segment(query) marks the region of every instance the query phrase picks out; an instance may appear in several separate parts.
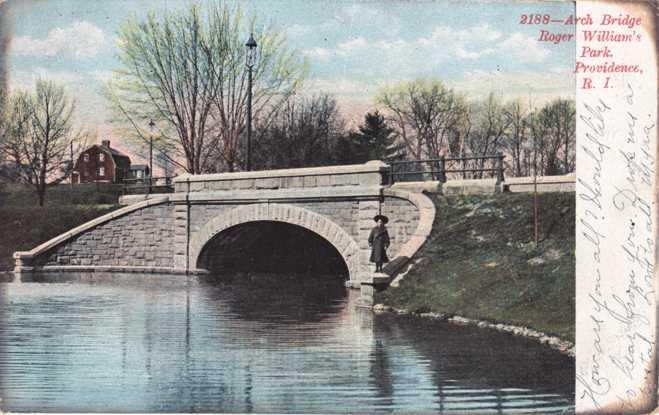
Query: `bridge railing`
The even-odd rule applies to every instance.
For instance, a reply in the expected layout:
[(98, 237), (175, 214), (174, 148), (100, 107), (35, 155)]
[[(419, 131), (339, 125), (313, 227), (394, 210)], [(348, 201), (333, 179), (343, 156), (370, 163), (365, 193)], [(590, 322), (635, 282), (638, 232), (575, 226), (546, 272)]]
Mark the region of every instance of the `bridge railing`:
[(174, 176), (163, 176), (160, 177), (132, 178), (123, 180), (123, 195), (138, 194), (165, 193), (170, 193), (174, 192)]
[(443, 183), (450, 179), (454, 180), (459, 179), (480, 179), (488, 177), (497, 178), (497, 184), (504, 182), (504, 165), (503, 161), (505, 156), (501, 154), (494, 155), (461, 157), (446, 157), (412, 160), (390, 162), (390, 183), (405, 181), (419, 181), (436, 180)]

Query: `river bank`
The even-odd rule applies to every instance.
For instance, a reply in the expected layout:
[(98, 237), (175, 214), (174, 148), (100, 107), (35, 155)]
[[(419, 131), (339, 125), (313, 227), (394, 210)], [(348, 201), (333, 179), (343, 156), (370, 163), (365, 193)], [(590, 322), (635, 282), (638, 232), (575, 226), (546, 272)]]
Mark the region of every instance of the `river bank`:
[(483, 329), (487, 329), (522, 337), (535, 341), (568, 356), (574, 358), (576, 354), (574, 343), (527, 327), (513, 325), (472, 319), (464, 317), (434, 312), (422, 313), (411, 313), (404, 309), (398, 309), (382, 304), (375, 304), (372, 311), (377, 314), (384, 314), (389, 313), (399, 315), (411, 315), (415, 317), (440, 321), (462, 326), (474, 326)]
[(574, 193), (547, 193), (539, 195), (539, 243), (534, 244), (533, 194), (509, 194), (456, 196), (447, 197), (431, 196), (438, 210), (430, 238), (415, 258), (416, 264), (404, 278), (394, 282), (390, 288), (375, 295), (376, 311), (389, 311), (439, 319), (457, 324), (470, 325), (502, 331), (535, 339), (567, 354), (573, 353), (574, 331), (574, 282), (575, 276)]

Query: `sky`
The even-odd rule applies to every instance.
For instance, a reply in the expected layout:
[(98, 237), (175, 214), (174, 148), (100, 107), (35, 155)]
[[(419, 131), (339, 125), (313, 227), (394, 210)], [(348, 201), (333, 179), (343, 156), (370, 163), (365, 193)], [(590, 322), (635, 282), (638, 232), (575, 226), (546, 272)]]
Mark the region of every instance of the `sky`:
[[(521, 15), (529, 13), (549, 14), (554, 18), (566, 18), (574, 12), (574, 3), (561, 1), (526, 2), (488, 1), (403, 1), (238, 0), (224, 2), (230, 6), (238, 5), (249, 15), (256, 14), (258, 25), (271, 27), (286, 34), (288, 46), (309, 60), (310, 72), (304, 87), (308, 93), (328, 92), (336, 97), (345, 117), (353, 123), (362, 119), (365, 112), (375, 108), (373, 97), (380, 87), (418, 78), (436, 78), (472, 98), (479, 98), (493, 92), (506, 99), (520, 97), (538, 106), (555, 97), (574, 97), (574, 42), (556, 44), (538, 41), (539, 29), (546, 29), (563, 33), (574, 33), (574, 26), (554, 25), (544, 26), (519, 24)], [(166, 13), (207, 1), (177, 0), (8, 0), (5, 19), (11, 26), (12, 38), (6, 53), (10, 89), (31, 88), (38, 77), (62, 82), (77, 99), (79, 120), (99, 132), (99, 139), (113, 138), (107, 106), (101, 94), (102, 86), (117, 66), (115, 46), (118, 27), (132, 14), (142, 17), (150, 10)]]

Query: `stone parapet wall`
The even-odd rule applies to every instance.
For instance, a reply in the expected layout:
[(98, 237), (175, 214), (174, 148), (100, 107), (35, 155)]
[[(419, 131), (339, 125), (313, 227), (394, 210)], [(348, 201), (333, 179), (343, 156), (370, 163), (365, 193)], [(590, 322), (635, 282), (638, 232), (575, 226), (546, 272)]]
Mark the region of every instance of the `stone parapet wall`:
[(465, 180), (450, 180), (441, 185), (441, 193), (446, 196), (455, 195), (482, 194), (489, 194), (500, 193), (504, 187), (495, 179), (467, 179)]
[(575, 192), (576, 182), (576, 177), (573, 173), (568, 175), (556, 176), (538, 176), (537, 178), (529, 177), (516, 177), (508, 178), (504, 184), (504, 191), (515, 192), (513, 193), (526, 192), (533, 192), (536, 188), (538, 192)]
[(389, 167), (381, 161), (373, 161), (362, 165), (333, 166), (327, 167), (287, 169), (263, 171), (194, 175), (185, 175), (178, 177), (175, 181), (175, 192), (180, 193), (208, 192), (219, 191), (244, 190), (293, 189), (356, 186), (378, 186), (383, 184)]

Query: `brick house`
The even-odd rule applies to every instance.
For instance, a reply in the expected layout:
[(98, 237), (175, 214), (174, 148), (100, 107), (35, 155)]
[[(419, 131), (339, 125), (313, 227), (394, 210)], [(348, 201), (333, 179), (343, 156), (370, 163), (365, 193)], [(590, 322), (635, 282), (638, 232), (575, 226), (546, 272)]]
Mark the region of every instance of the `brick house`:
[(92, 183), (96, 182), (115, 183), (121, 182), (130, 175), (131, 161), (129, 157), (115, 149), (111, 148), (109, 140), (103, 140), (101, 145), (94, 145), (81, 153), (75, 163), (72, 177), (73, 183)]

